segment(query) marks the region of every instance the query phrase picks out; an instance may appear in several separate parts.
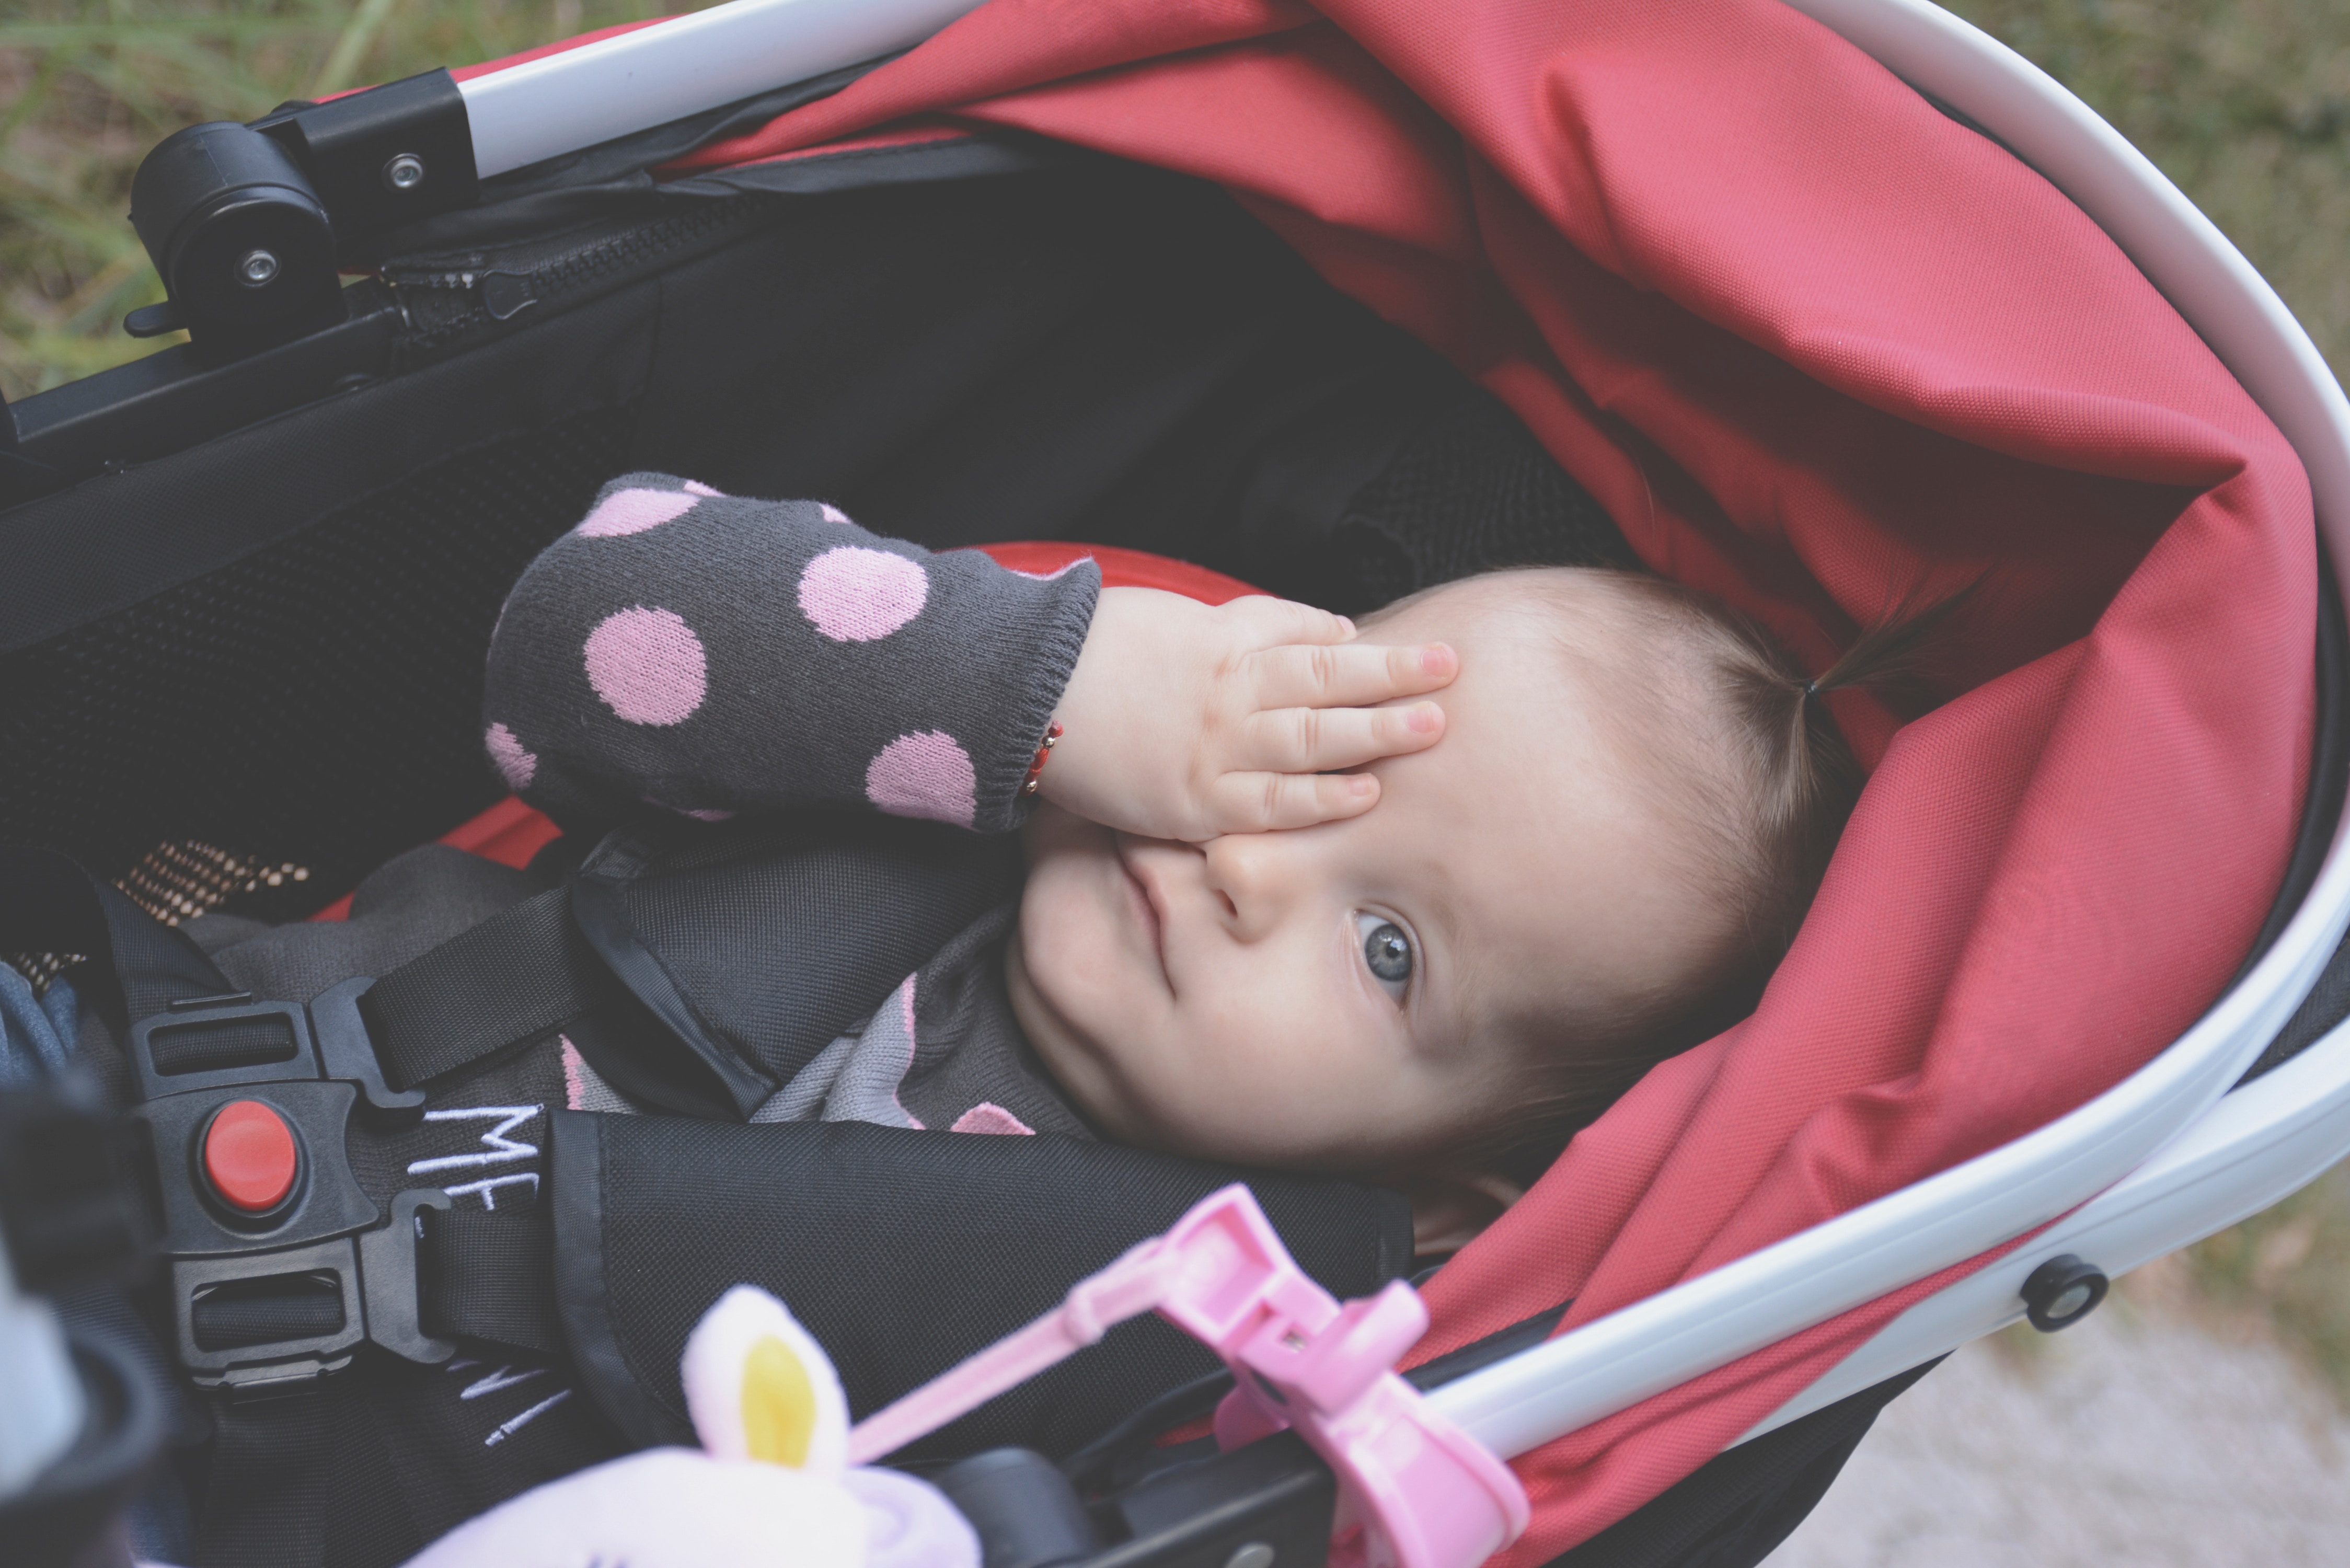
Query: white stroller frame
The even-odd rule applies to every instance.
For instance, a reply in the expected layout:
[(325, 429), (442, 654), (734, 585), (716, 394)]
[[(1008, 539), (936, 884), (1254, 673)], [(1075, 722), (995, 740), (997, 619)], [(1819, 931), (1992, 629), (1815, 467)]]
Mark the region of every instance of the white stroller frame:
[[(1516, 1455), (2056, 1220), (2027, 1246), (1914, 1305), (1820, 1381), (1746, 1435), (1752, 1438), (2023, 1316), (2020, 1285), (2043, 1262), (2071, 1252), (2112, 1277), (2233, 1223), (2306, 1184), (2350, 1149), (2350, 1023), (2252, 1083), (2230, 1091), (2308, 994), (2350, 922), (2350, 849), (2338, 831), (2315, 883), (2271, 950), (2208, 1014), (2146, 1067), (2099, 1097), (2026, 1137), (1435, 1390), (1436, 1406), (1502, 1456)], [(1787, 0), (2007, 147), (2089, 213), (2197, 330), (2290, 440), (2306, 466), (2336, 573), (2350, 562), (2350, 402), (2283, 302), (2216, 227), (2141, 154), (2075, 97), (2021, 57), (1926, 0)], [(972, 8), (972, 0), (735, 0), (732, 3), (463, 83), (479, 173), (485, 177), (912, 46)]]

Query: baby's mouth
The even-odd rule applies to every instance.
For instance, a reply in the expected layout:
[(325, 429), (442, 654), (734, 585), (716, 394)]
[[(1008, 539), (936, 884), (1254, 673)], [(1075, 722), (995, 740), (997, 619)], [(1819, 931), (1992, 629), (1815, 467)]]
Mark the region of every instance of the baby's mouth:
[(1113, 852), (1129, 889), (1130, 900), (1136, 910), (1139, 922), (1161, 971), (1162, 980), (1168, 982), (1171, 992), (1171, 979), (1167, 975), (1162, 923), (1149, 888), (1128, 860), (1126, 853), (1127, 835), (1113, 833)]

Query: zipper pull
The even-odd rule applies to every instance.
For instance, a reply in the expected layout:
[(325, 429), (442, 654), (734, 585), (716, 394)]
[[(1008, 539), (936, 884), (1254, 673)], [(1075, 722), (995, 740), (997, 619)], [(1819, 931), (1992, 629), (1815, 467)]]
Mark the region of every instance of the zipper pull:
[(530, 275), (502, 271), (492, 271), (482, 275), (479, 285), (483, 305), (494, 318), (503, 322), (537, 301)]

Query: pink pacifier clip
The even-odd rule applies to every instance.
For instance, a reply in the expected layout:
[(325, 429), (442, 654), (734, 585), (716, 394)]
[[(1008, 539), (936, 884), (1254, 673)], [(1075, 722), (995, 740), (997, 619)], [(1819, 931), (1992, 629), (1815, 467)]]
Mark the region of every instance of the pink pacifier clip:
[(855, 1426), (849, 1436), (849, 1462), (865, 1465), (946, 1424), (1097, 1340), (1115, 1324), (1152, 1310), (1212, 1348), (1232, 1369), (1237, 1386), (1216, 1410), (1214, 1434), (1227, 1451), (1291, 1427), (1333, 1468), (1340, 1486), (1333, 1568), (1471, 1568), (1513, 1541), (1529, 1522), (1528, 1502), (1513, 1471), (1435, 1411), (1392, 1367), (1427, 1329), (1427, 1310), (1409, 1283), (1395, 1280), (1376, 1295), (1341, 1304), (1298, 1269), (1244, 1185), (1234, 1184), (1203, 1199), (1161, 1237), (1145, 1242), (1072, 1288), (1061, 1306)]

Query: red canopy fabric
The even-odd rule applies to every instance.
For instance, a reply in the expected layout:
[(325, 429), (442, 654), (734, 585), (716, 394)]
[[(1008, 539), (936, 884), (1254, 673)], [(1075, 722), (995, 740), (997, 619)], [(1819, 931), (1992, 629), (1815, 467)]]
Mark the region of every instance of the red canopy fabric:
[[(1573, 1296), (1570, 1328), (2012, 1138), (2081, 1104), (2147, 1061), (2207, 1007), (2242, 955), (2278, 883), (2305, 784), (2316, 570), (2308, 485), (2289, 446), (2196, 337), (2084, 213), (1999, 148), (1943, 117), (1873, 61), (1777, 0), (1666, 6), (1650, 0), (997, 0), (841, 92), (689, 161), (695, 167), (771, 158), (908, 121), (1015, 127), (1219, 182), (1338, 286), (1428, 342), (1509, 403), (1657, 567), (1758, 613), (1815, 667), (1909, 591), (1990, 576), (1949, 671), (1955, 701), (1904, 730), (1868, 699), (1840, 695), (1836, 711), (1877, 770), (1803, 935), (1750, 1021), (1660, 1068), (1580, 1137), (1529, 1197), (1433, 1281), (1427, 1357)], [(1504, 1563), (1539, 1563), (1655, 1495), (1804, 1386), (1929, 1286), (1920, 1284), (1520, 1459), (1537, 1521)]]

